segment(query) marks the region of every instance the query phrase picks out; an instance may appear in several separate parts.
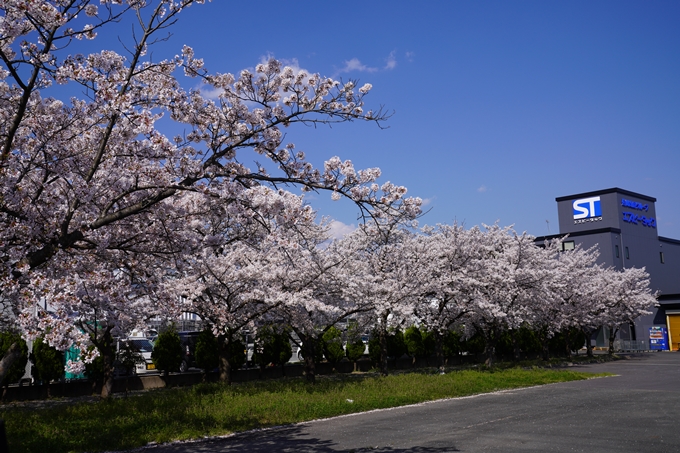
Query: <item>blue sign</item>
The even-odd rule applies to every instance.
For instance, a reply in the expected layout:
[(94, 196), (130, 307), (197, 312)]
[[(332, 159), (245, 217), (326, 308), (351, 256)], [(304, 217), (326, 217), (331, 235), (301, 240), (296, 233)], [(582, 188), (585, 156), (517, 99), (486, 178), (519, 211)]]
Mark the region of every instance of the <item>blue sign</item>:
[(578, 199), (573, 202), (573, 217), (575, 220), (593, 217), (598, 217), (602, 215), (601, 211), (600, 196), (596, 197), (593, 197), (581, 199)]
[(642, 203), (624, 199), (621, 200), (621, 205), (624, 207), (628, 207), (633, 209), (640, 210), (648, 211), (650, 205), (646, 204), (642, 204)]
[(649, 328), (649, 332), (650, 350), (669, 350), (668, 345), (668, 333), (666, 327), (658, 327), (654, 326)]
[(577, 224), (596, 221), (601, 221), (602, 219), (601, 201), (599, 196), (595, 197), (592, 197), (574, 200), (572, 205), (573, 209), (573, 215), (574, 223)]
[(636, 224), (640, 224), (647, 227), (656, 228), (656, 219), (654, 218), (644, 216), (640, 216), (634, 213), (630, 212), (623, 212), (623, 221), (629, 223)]

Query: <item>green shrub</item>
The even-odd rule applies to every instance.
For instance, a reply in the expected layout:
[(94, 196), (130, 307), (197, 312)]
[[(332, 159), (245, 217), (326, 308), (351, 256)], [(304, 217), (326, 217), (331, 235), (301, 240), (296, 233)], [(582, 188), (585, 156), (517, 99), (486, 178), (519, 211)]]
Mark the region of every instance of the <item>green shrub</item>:
[(33, 364), (32, 373), (35, 379), (44, 383), (49, 383), (50, 381), (62, 379), (64, 376), (65, 370), (63, 353), (51, 346), (42, 338), (38, 338), (34, 341), (32, 351), (30, 358)]
[(196, 343), (195, 352), (195, 359), (197, 367), (201, 368), (206, 372), (213, 370), (219, 366), (219, 346), (218, 341), (211, 329), (205, 329), (199, 333)]
[(381, 357), (381, 350), (379, 334), (378, 330), (374, 329), (369, 339), (368, 345), (369, 349), (369, 357), (374, 367), (379, 366)]
[(425, 348), (422, 337), (420, 329), (415, 325), (406, 329), (404, 336), (404, 340), (407, 347), (408, 354), (412, 357), (425, 357)]
[(522, 326), (517, 333), (517, 340), (521, 351), (526, 354), (540, 354), (542, 350), (542, 346), (537, 334), (530, 328), (526, 326)]
[[(321, 340), (316, 339), (309, 337), (306, 342), (313, 342), (314, 346), (314, 357), (313, 359), (315, 363), (319, 363), (323, 361), (324, 354), (323, 353), (323, 344)], [(304, 360), (305, 352), (305, 343), (303, 343), (300, 351), (300, 355)]]
[(403, 332), (399, 328), (395, 328), (389, 330), (387, 338), (387, 350), (388, 356), (394, 358), (395, 360), (408, 353), (408, 349), (405, 341)]
[[(408, 349), (404, 339), (404, 336), (400, 329), (396, 328), (390, 328), (387, 333), (387, 356), (396, 360), (408, 352)], [(379, 331), (377, 328), (373, 330), (369, 343), (369, 357), (374, 365), (375, 366), (380, 365), (380, 344)]]
[(551, 356), (565, 356), (567, 348), (568, 346), (570, 351), (579, 350), (585, 343), (585, 336), (580, 329), (570, 328), (571, 329), (566, 329), (556, 333), (549, 341), (549, 348)]
[(269, 325), (259, 328), (255, 342), (255, 350), (253, 354), (253, 362), (262, 367), (268, 366), (270, 364), (279, 365), (283, 365), (289, 361), (292, 356), (292, 347), (291, 347), (288, 333), (286, 329)]
[(514, 353), (514, 347), (511, 332), (508, 330), (504, 330), (497, 336), (496, 347), (496, 355), (503, 357), (512, 357)]
[(424, 350), (424, 357), (429, 357), (435, 354), (435, 336), (434, 332), (422, 329), (421, 334), (423, 342)]
[(174, 327), (160, 333), (154, 345), (151, 357), (156, 369), (161, 370), (167, 375), (168, 372), (175, 372), (179, 371), (183, 358), (184, 351), (182, 346), (180, 337)]
[(445, 357), (453, 357), (459, 355), (461, 351), (461, 343), (460, 334), (455, 331), (450, 330), (443, 334), (442, 343), (443, 353)]
[(362, 340), (361, 332), (357, 323), (349, 323), (347, 333), (346, 354), (348, 359), (352, 362), (356, 362), (363, 357), (365, 350), (365, 345)]
[(404, 341), (406, 345), (408, 353), (411, 357), (424, 358), (430, 357), (434, 353), (435, 345), (434, 335), (430, 332), (419, 329), (417, 326), (410, 326), (404, 333)]
[(568, 344), (571, 351), (577, 351), (585, 345), (586, 341), (586, 337), (582, 330), (574, 327), (568, 329), (568, 334), (569, 339)]
[(121, 346), (117, 353), (117, 360), (119, 365), (125, 370), (126, 374), (133, 374), (138, 363), (143, 363), (144, 361), (142, 354), (127, 341), (121, 342)]
[(324, 355), (329, 363), (334, 364), (345, 358), (345, 352), (342, 343), (342, 332), (334, 326), (327, 330), (322, 337)]
[(462, 351), (466, 351), (470, 354), (475, 355), (481, 354), (485, 351), (486, 341), (482, 332), (475, 332), (472, 336), (468, 338), (461, 342), (461, 347)]
[(234, 340), (230, 341), (227, 347), (227, 356), (232, 369), (236, 369), (241, 368), (245, 364), (247, 359), (246, 350), (246, 345), (243, 344), (243, 342), (237, 339), (232, 339)]
[(0, 358), (4, 356), (4, 355), (13, 343), (18, 343), (21, 354), (19, 358), (13, 363), (5, 377), (3, 384), (5, 385), (15, 383), (19, 381), (23, 377), (28, 359), (28, 350), (26, 342), (18, 333), (8, 332), (0, 332)]

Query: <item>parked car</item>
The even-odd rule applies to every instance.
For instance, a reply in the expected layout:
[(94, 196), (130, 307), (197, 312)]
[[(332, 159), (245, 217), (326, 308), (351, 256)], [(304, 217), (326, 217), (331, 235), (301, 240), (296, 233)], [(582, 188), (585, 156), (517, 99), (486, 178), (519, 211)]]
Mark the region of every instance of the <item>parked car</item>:
[(142, 374), (154, 371), (156, 370), (155, 366), (151, 358), (151, 354), (153, 350), (153, 344), (147, 337), (130, 337), (118, 341), (117, 349), (119, 352), (127, 345), (131, 350), (139, 355), (140, 359), (132, 370), (132, 374)]

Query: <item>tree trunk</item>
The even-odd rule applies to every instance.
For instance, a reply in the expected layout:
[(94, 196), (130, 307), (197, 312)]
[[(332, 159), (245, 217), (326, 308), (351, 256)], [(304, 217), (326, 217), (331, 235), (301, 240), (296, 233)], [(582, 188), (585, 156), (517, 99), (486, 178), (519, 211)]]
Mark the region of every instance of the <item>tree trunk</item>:
[(112, 351), (102, 352), (100, 351), (103, 360), (104, 372), (101, 392), (100, 397), (104, 399), (109, 398), (113, 394), (114, 380), (114, 355)]
[(564, 330), (565, 345), (565, 352), (567, 360), (572, 358), (571, 343), (571, 328), (568, 328)]
[(517, 339), (517, 333), (515, 329), (511, 329), (510, 331), (510, 335), (513, 348), (513, 357), (514, 361), (520, 361), (521, 359), (521, 353), (518, 340)]
[(97, 347), (102, 358), (103, 370), (102, 387), (100, 397), (104, 399), (108, 398), (113, 394), (114, 380), (114, 364), (116, 353), (113, 337), (111, 336), (110, 329), (104, 331), (101, 339), (95, 343), (95, 347)]
[(486, 366), (491, 367), (495, 364), (496, 360), (496, 338), (495, 333), (493, 328), (491, 328), (485, 333), (486, 341), (484, 353), (486, 357), (485, 364)]
[(21, 356), (21, 350), (19, 346), (19, 343), (15, 342), (8, 349), (0, 361), (0, 386), (2, 383), (9, 370), (16, 360), (18, 360)]
[(302, 342), (303, 358), (305, 366), (305, 374), (307, 382), (313, 384), (315, 383), (315, 365), (316, 343), (311, 336), (306, 336), (303, 338), (301, 338)]
[(614, 354), (614, 345), (616, 334), (618, 331), (618, 327), (610, 326), (609, 331), (609, 346), (608, 353), (610, 356)]
[(545, 361), (549, 361), (550, 356), (549, 345), (549, 338), (547, 332), (543, 329), (539, 329), (536, 333), (538, 337), (541, 347), (541, 360)]
[(227, 385), (231, 385), (232, 381), (232, 366), (230, 362), (229, 351), (229, 346), (230, 340), (227, 336), (220, 341), (219, 356), (219, 380), (227, 384)]
[(593, 353), (593, 349), (591, 341), (592, 332), (590, 330), (586, 329), (582, 329), (583, 332), (586, 338), (587, 357), (592, 358), (594, 357)]
[(435, 349), (436, 365), (441, 369), (443, 369), (445, 365), (445, 359), (443, 351), (443, 336), (440, 332), (435, 330), (433, 333), (435, 341)]
[(541, 344), (542, 348), (541, 347), (542, 359), (543, 361), (548, 362), (550, 359), (550, 351), (549, 340), (546, 334), (545, 336), (543, 336)]
[(227, 385), (231, 385), (232, 381), (231, 364), (228, 355), (224, 353), (221, 353), (219, 359), (219, 380), (227, 384)]
[(388, 360), (387, 343), (387, 339), (386, 316), (384, 322), (381, 324), (379, 332), (380, 350), (380, 372), (382, 376), (388, 376)]

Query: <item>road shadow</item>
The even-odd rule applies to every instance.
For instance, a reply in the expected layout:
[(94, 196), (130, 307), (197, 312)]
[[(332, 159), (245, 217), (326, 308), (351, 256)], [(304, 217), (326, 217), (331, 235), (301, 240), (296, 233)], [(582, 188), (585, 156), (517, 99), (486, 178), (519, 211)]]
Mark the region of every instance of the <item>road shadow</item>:
[(161, 445), (136, 451), (152, 453), (231, 453), (238, 452), (261, 453), (306, 453), (310, 452), (323, 453), (362, 453), (366, 452), (379, 453), (437, 453), (456, 452), (461, 451), (454, 447), (434, 445), (402, 448), (398, 447), (386, 447), (368, 446), (350, 449), (339, 447), (336, 441), (311, 437), (305, 433), (305, 425), (294, 425), (284, 427), (236, 434), (225, 438), (220, 438)]

